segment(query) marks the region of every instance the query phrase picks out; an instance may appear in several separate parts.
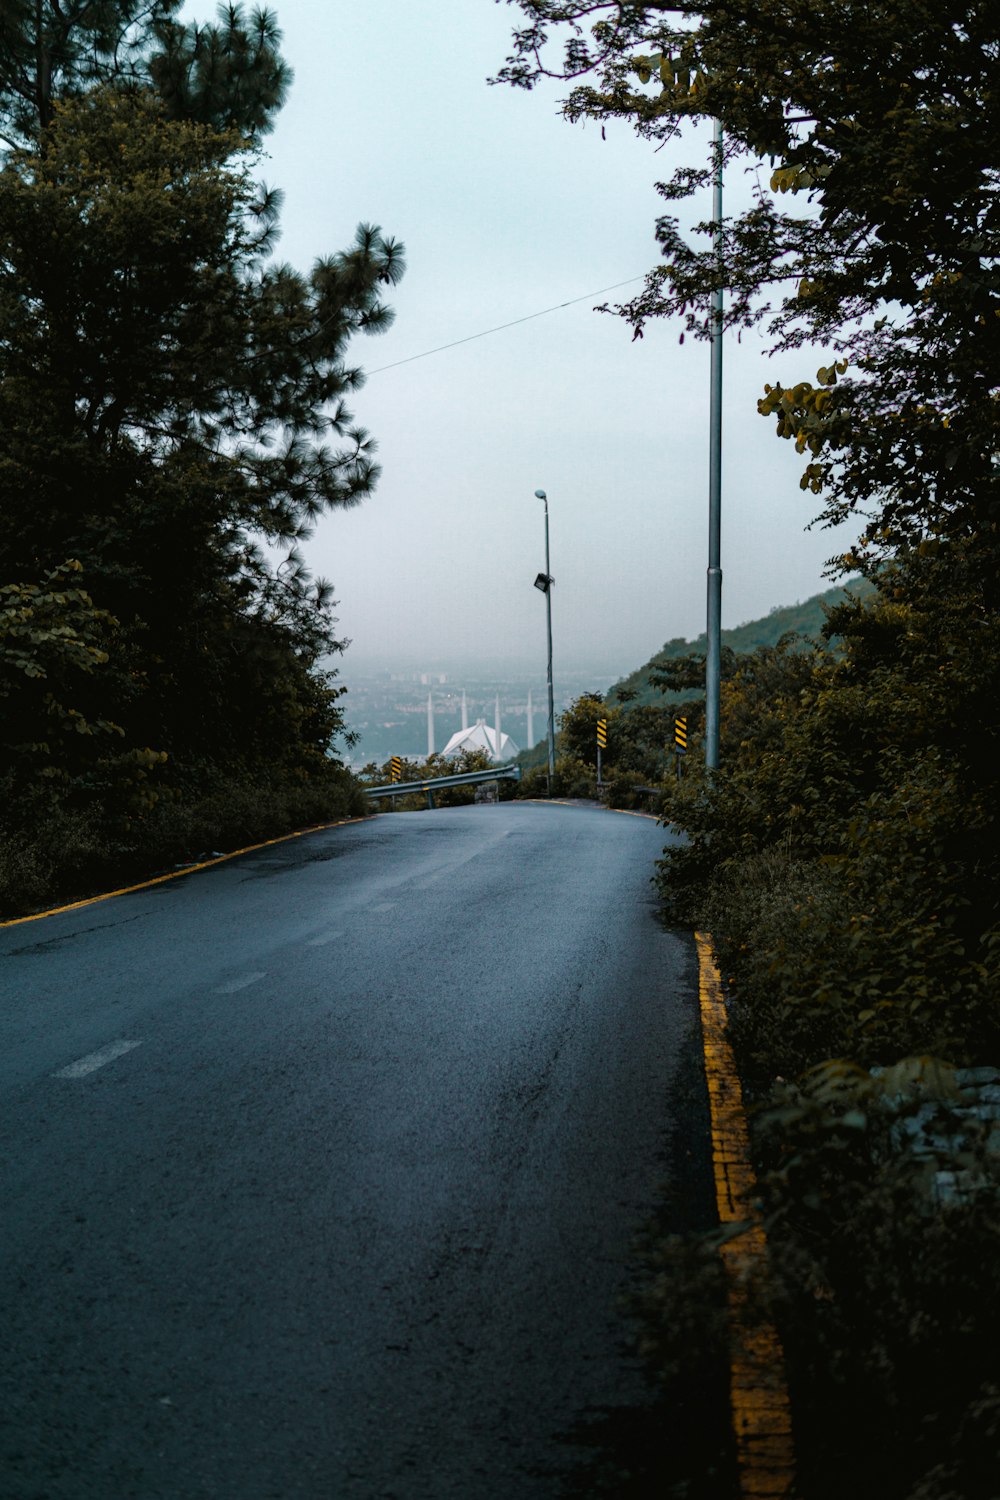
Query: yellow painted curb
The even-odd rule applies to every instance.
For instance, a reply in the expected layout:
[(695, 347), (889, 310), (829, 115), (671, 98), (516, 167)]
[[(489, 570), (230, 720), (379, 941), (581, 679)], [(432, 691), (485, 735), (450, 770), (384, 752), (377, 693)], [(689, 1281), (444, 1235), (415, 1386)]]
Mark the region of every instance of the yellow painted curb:
[(103, 893), (55, 908), (17, 918), (0, 921), (0, 928), (10, 927), (75, 910), (122, 895), (142, 890), (210, 867), (247, 853), (327, 829), (370, 820), (373, 814), (360, 817), (342, 819), (326, 824), (314, 826), (248, 846), (211, 858), (123, 888)]
[(753, 1202), (757, 1181), (750, 1161), (749, 1140), (739, 1077), (728, 1035), (721, 981), (709, 934), (695, 933), (699, 962), (699, 993), (710, 1110), (715, 1188), (720, 1223), (744, 1225), (719, 1248), (727, 1274), (731, 1348), (730, 1403), (736, 1441), (741, 1496), (748, 1500), (791, 1500), (795, 1493), (794, 1446), (783, 1349), (777, 1331), (766, 1312), (767, 1239)]

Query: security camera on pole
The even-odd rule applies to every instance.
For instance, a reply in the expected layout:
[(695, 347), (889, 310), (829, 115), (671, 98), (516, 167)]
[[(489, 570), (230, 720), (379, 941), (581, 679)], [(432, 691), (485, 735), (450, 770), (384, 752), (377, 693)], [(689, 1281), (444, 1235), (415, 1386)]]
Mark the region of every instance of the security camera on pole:
[(547, 667), (548, 711), (547, 735), (548, 741), (548, 790), (551, 795), (555, 774), (554, 723), (554, 705), (552, 663), (551, 590), (554, 580), (550, 573), (549, 528), (547, 496), (545, 490), (537, 489), (534, 496), (544, 501), (545, 531), (545, 574), (539, 573), (535, 580), (535, 586), (545, 594), (547, 611), (547, 640), (548, 644)]

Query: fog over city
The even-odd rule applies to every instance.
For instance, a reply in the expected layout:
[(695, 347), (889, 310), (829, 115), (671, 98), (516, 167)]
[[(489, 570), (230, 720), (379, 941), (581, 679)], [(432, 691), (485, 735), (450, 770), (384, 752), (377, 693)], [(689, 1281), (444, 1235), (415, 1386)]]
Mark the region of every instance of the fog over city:
[[(543, 514), (535, 489), (547, 491), (551, 513), (554, 635), (557, 660), (614, 677), (640, 665), (666, 639), (704, 630), (707, 518), (708, 348), (670, 324), (651, 325), (637, 342), (620, 319), (593, 311), (594, 304), (632, 295), (657, 257), (653, 222), (663, 204), (653, 185), (669, 176), (681, 147), (656, 152), (621, 126), (570, 126), (558, 116), (558, 85), (527, 93), (486, 85), (507, 54), (515, 12), (486, 0), (366, 0), (365, 5), (279, 0), (274, 4), (295, 78), (259, 173), (285, 192), (278, 256), (305, 270), (316, 257), (349, 247), (358, 221), (374, 222), (406, 243), (408, 271), (390, 297), (398, 316), (388, 335), (355, 341), (347, 357), (371, 373), (352, 403), (357, 420), (377, 439), (383, 474), (376, 495), (355, 510), (323, 517), (305, 551), (312, 570), (334, 582), (341, 633), (353, 643), (341, 664), (344, 679), (404, 662), (416, 670), (453, 670), (455, 660), (544, 660), (544, 600), (531, 583), (544, 562)], [(755, 410), (765, 380), (813, 377), (814, 353), (769, 364), (762, 334), (726, 343), (723, 484), (723, 624), (734, 625), (819, 590), (826, 558), (844, 545), (826, 531), (806, 532), (812, 501), (797, 488), (802, 462)], [(738, 169), (726, 183), (730, 209), (747, 200), (751, 185)], [(708, 151), (709, 132), (701, 128), (685, 149), (700, 161)], [(213, 6), (194, 0), (187, 13), (209, 16)], [(708, 201), (687, 212), (692, 221), (710, 214)]]

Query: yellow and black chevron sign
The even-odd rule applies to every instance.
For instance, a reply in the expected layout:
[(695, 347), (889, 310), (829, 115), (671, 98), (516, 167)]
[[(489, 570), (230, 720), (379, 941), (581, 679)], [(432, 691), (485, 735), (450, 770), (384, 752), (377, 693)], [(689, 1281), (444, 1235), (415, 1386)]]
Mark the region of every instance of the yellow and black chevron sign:
[(675, 751), (679, 754), (685, 754), (687, 751), (687, 721), (686, 717), (677, 717), (674, 721), (674, 743)]
[(607, 744), (607, 720), (604, 718), (597, 720), (596, 733), (597, 731), (597, 744), (599, 748), (606, 748)]
[(390, 763), (390, 782), (394, 783), (400, 780), (402, 766), (402, 759), (397, 756), (392, 756)]

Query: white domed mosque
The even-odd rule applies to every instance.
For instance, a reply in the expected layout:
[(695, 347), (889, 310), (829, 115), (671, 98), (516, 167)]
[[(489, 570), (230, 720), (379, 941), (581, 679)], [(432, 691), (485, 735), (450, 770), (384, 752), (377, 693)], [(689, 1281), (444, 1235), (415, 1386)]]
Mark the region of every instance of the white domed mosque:
[[(462, 706), (462, 728), (452, 735), (441, 753), (446, 759), (466, 751), (485, 751), (494, 763), (505, 763), (517, 755), (520, 747), (501, 728), (500, 701), (497, 693), (495, 712), (495, 724), (491, 727), (481, 718), (469, 727), (466, 696), (463, 691)], [(429, 753), (433, 753), (432, 706), (429, 698), (428, 706), (429, 720)]]

